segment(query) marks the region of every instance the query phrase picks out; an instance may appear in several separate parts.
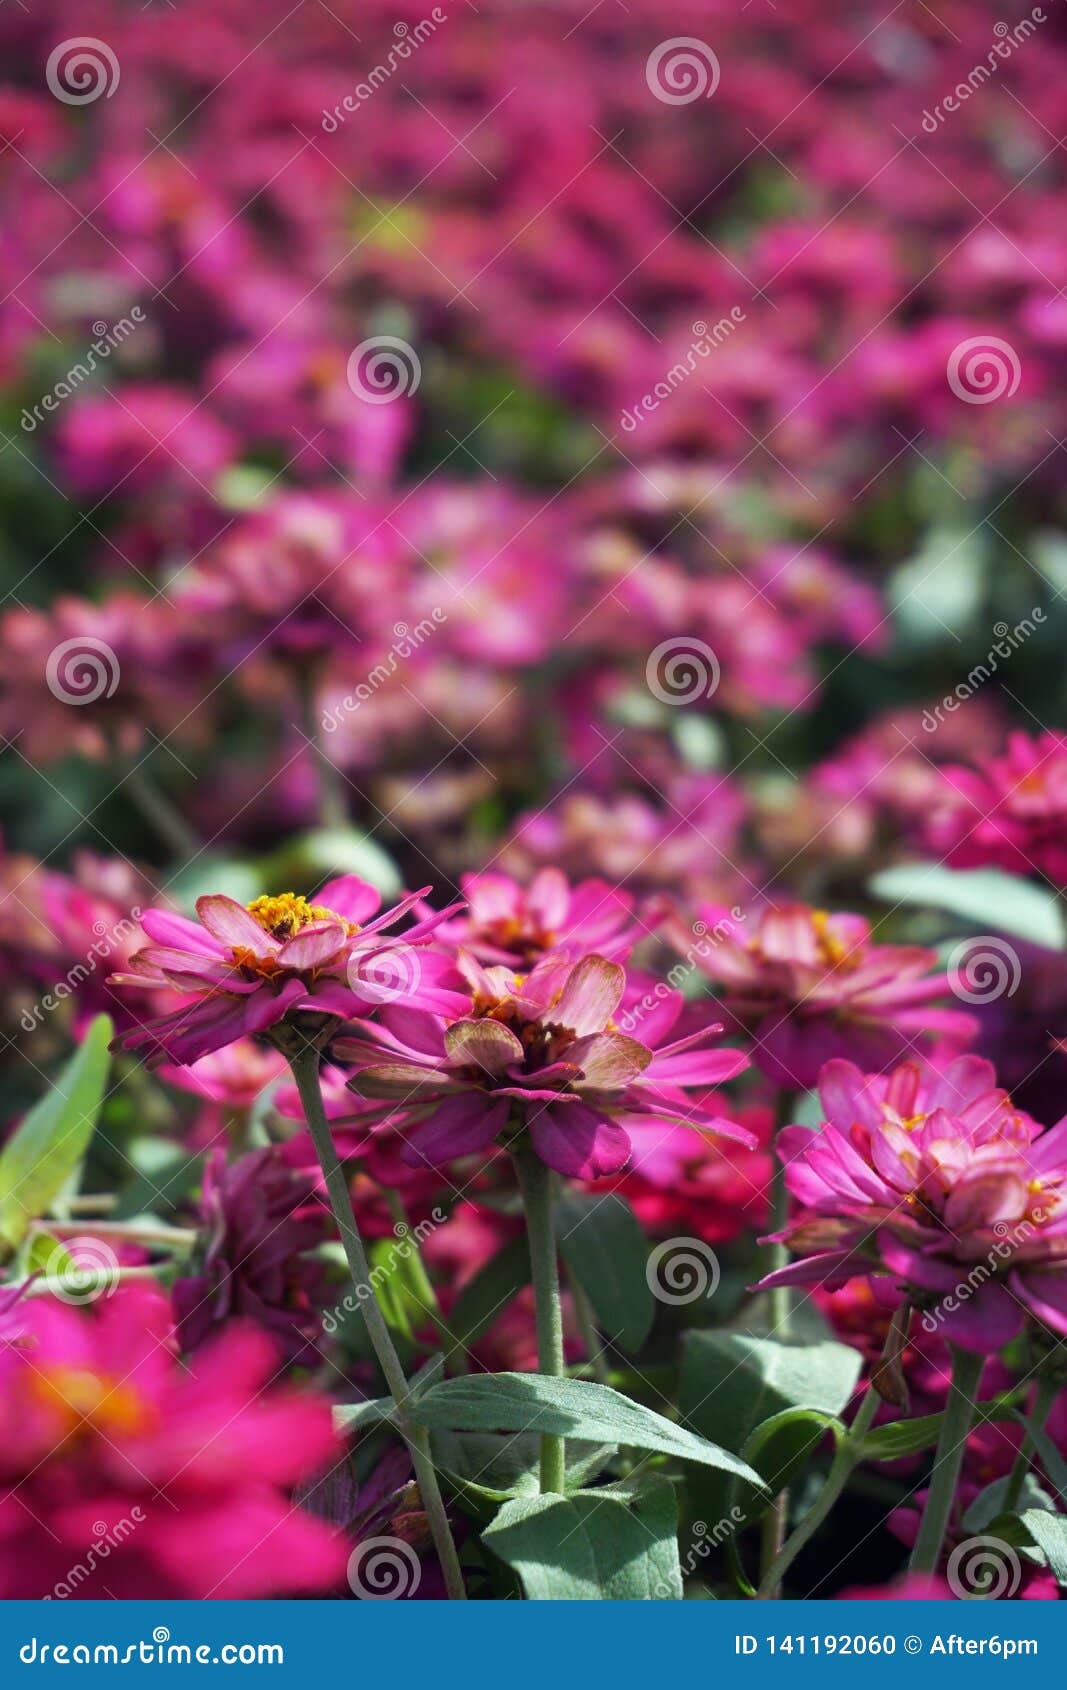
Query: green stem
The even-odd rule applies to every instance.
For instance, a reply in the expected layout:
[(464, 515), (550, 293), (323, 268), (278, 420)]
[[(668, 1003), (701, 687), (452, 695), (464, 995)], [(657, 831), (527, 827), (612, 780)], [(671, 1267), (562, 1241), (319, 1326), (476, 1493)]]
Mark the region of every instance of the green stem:
[[(552, 1209), (551, 1170), (530, 1150), (515, 1150), (513, 1158), (525, 1215), (530, 1254), (540, 1372), (550, 1377), (562, 1378), (564, 1374), (563, 1337), (558, 1268)], [(561, 1435), (543, 1434), (541, 1440), (540, 1486), (542, 1493), (563, 1493), (565, 1489), (565, 1441)]]
[[(789, 1194), (785, 1179), (785, 1170), (776, 1149), (778, 1134), (790, 1122), (795, 1111), (795, 1095), (790, 1089), (782, 1089), (777, 1099), (775, 1120), (771, 1193), (771, 1230), (776, 1233), (784, 1229), (788, 1221), (789, 1209)], [(793, 1302), (793, 1294), (789, 1286), (777, 1286), (768, 1292), (771, 1336), (784, 1341), (791, 1337)], [(781, 1242), (769, 1246), (769, 1272), (777, 1271), (788, 1264), (789, 1254), (787, 1246)]]
[[(1034, 1448), (1029, 1432), (1024, 1438), (1011, 1472), (1003, 1506), (1003, 1512), (1013, 1512), (1016, 1508), (1020, 1498), (1024, 1481), (1034, 1453)], [(1060, 1383), (1047, 1373), (1038, 1377), (1030, 1412), (1031, 1422), (1039, 1432), (1043, 1430), (1050, 1411), (1060, 1389)]]
[(913, 1572), (935, 1573), (937, 1569), (953, 1503), (967, 1437), (971, 1427), (978, 1388), (985, 1357), (952, 1346), (953, 1371), (922, 1520), (910, 1563)]
[(450, 1598), (465, 1599), (466, 1591), (430, 1451), (428, 1430), (408, 1420), (410, 1389), (389, 1331), (374, 1294), (370, 1267), (352, 1206), (350, 1192), (336, 1152), (322, 1100), (319, 1079), (320, 1053), (312, 1044), (298, 1053), (288, 1056), (353, 1281), (372, 1344), (396, 1410), (395, 1421), (410, 1450), (419, 1490)]
[(787, 1571), (801, 1550), (816, 1533), (838, 1500), (859, 1460), (861, 1443), (872, 1423), (881, 1400), (874, 1388), (869, 1386), (848, 1432), (840, 1440), (828, 1476), (813, 1506), (800, 1522), (763, 1575), (757, 1594), (760, 1599), (770, 1599), (777, 1594)]
[(179, 861), (187, 862), (197, 855), (201, 847), (195, 834), (186, 822), (180, 811), (163, 792), (159, 790), (137, 765), (127, 771), (119, 783), (127, 788), (128, 796)]

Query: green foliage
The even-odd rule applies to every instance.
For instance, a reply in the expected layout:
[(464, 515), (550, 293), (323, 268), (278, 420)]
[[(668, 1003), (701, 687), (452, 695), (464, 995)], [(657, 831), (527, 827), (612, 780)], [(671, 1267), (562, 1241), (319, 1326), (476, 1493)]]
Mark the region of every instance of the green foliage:
[(672, 1485), (662, 1477), (650, 1476), (635, 1484), (624, 1484), (562, 1497), (519, 1498), (506, 1503), (485, 1535), (485, 1543), (519, 1575), (526, 1598), (536, 1600), (678, 1600), (682, 1592), (677, 1542), (677, 1510)]
[(638, 1350), (647, 1338), (655, 1314), (655, 1302), (646, 1273), (648, 1242), (628, 1203), (616, 1195), (591, 1196), (569, 1191), (557, 1204), (556, 1227), (559, 1250), (571, 1274), (588, 1296), (604, 1338), (631, 1354)]
[(80, 1048), (70, 1058), (50, 1088), (25, 1117), (0, 1154), (0, 1235), (11, 1247), (19, 1247), (33, 1221), (45, 1213), (76, 1174), (87, 1150), (103, 1101), (109, 1065), (108, 1047), (113, 1030), (109, 1017), (99, 1016), (93, 1021)]

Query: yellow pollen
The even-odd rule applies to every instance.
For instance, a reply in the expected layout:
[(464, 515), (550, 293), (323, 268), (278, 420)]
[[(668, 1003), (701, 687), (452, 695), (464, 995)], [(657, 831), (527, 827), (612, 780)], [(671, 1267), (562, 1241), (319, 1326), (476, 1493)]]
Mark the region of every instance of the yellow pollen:
[(819, 947), (825, 960), (834, 967), (842, 964), (850, 955), (849, 947), (829, 930), (830, 913), (821, 909), (815, 909), (810, 916)]
[(348, 922), (327, 907), (309, 903), (305, 897), (290, 892), (271, 896), (260, 896), (246, 906), (248, 912), (262, 929), (278, 940), (288, 939), (312, 922), (333, 920), (350, 932), (357, 931), (356, 925)]

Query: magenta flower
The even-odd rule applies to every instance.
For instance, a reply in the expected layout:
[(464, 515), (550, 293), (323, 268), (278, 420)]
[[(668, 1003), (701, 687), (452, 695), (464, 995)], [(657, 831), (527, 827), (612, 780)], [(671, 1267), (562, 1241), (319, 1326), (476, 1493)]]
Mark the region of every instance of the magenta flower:
[(248, 1034), (266, 1032), (299, 1010), (343, 1018), (356, 1016), (383, 997), (415, 997), (422, 984), (422, 962), (416, 949), (450, 911), (421, 919), (400, 937), (384, 938), (380, 935), (418, 903), (430, 888), (406, 896), (392, 908), (371, 919), (381, 900), (375, 889), (355, 876), (345, 876), (323, 886), (318, 904), (291, 893), (258, 898), (246, 907), (223, 895), (204, 896), (197, 901), (198, 923), (164, 909), (147, 910), (140, 922), (153, 943), (133, 955), (130, 974), (111, 977), (114, 985), (168, 986), (185, 995), (185, 1004), (123, 1036), (124, 1048), (148, 1050), (152, 1066), (166, 1060), (186, 1065)]
[(976, 769), (953, 765), (942, 771), (944, 785), (926, 827), (929, 844), (959, 867), (997, 866), (1019, 874), (1042, 874), (1059, 886), (1067, 886), (1067, 733), (1047, 732), (1032, 738), (1020, 732), (1010, 734), (1005, 752), (981, 760)]
[[(458, 965), (470, 989), (467, 998), (458, 996), (453, 1020), (421, 1010), (382, 1010), (381, 1026), (367, 1027), (364, 1039), (337, 1041), (337, 1055), (358, 1061), (350, 1085), (360, 1095), (400, 1100), (409, 1106), (408, 1160), (436, 1167), (455, 1157), (485, 1150), (506, 1132), (526, 1132), (539, 1159), (561, 1173), (585, 1179), (616, 1172), (626, 1164), (632, 1150), (626, 1126), (684, 1123), (753, 1144), (746, 1129), (703, 1110), (689, 1091), (717, 1085), (743, 1071), (748, 1061), (738, 1050), (709, 1051), (702, 1048), (722, 1030), (717, 1023), (655, 1049), (617, 1031), (614, 1020), (627, 981), (622, 966), (594, 954), (574, 963), (565, 957), (546, 957), (525, 978), (502, 967), (486, 968), (462, 953)], [(676, 1020), (682, 1008), (681, 994), (673, 993), (664, 1004), (659, 1029)]]
[(695, 929), (675, 919), (667, 931), (673, 943), (722, 988), (722, 1003), (729, 1020), (753, 1039), (755, 1063), (778, 1085), (807, 1089), (814, 1085), (825, 1061), (847, 1057), (870, 1069), (883, 1068), (905, 1057), (925, 1034), (941, 1034), (965, 1044), (977, 1029), (973, 1017), (959, 1010), (932, 1007), (932, 1001), (949, 995), (950, 986), (944, 973), (931, 974), (937, 953), (923, 947), (872, 944), (870, 924), (857, 914), (824, 912), (799, 903), (754, 911), (738, 918), (722, 907), (703, 906)]
[(244, 1317), (270, 1331), (287, 1360), (315, 1361), (314, 1340), (321, 1327), (318, 1309), (327, 1301), (325, 1269), (308, 1254), (325, 1238), (326, 1210), (310, 1202), (314, 1183), (290, 1171), (276, 1147), (264, 1147), (227, 1164), (225, 1152), (217, 1149), (205, 1160), (200, 1207), (203, 1253), (197, 1274), (174, 1282), (173, 1297), (182, 1349), (195, 1349), (223, 1324)]
[(515, 968), (529, 967), (548, 952), (571, 949), (621, 961), (647, 931), (633, 914), (633, 899), (600, 879), (587, 879), (573, 886), (559, 869), (545, 866), (534, 875), (527, 888), (503, 874), (485, 873), (465, 875), (460, 879), (467, 909), (438, 929), (439, 941), (463, 947), (483, 964), (497, 964)]
[(905, 1063), (888, 1075), (864, 1075), (849, 1062), (831, 1061), (824, 1069), (818, 1086), (826, 1121), (820, 1130), (791, 1125), (777, 1140), (789, 1187), (804, 1213), (779, 1236), (800, 1259), (768, 1277), (763, 1284), (817, 1285), (831, 1291), (860, 1274), (889, 1275), (921, 1309), (928, 1329), (969, 1350), (995, 1351), (1017, 1334), (1027, 1313), (1062, 1335), (1067, 1329), (1067, 1119), (1043, 1134), (997, 1086), (991, 1065), (975, 1057), (960, 1057), (940, 1072)]
[[(155, 1286), (123, 1286), (91, 1316), (47, 1299), (32, 1302), (32, 1347), (0, 1346), (0, 1593), (1, 1597), (224, 1598), (331, 1592), (343, 1580), (347, 1549), (341, 1534), (292, 1505), (288, 1493), (340, 1455), (326, 1399), (267, 1386), (276, 1363), (268, 1337), (252, 1328), (230, 1327), (223, 1342), (198, 1351), (192, 1372), (177, 1365), (171, 1350), (169, 1303)], [(107, 1541), (108, 1553), (87, 1557), (87, 1548)], [(64, 1587), (73, 1567), (80, 1569), (74, 1588)]]

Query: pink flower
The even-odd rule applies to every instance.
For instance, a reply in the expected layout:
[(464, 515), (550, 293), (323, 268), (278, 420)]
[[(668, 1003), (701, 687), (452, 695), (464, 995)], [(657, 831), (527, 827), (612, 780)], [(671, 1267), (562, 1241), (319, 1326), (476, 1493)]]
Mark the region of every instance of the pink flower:
[(788, 1185), (804, 1213), (780, 1236), (801, 1259), (763, 1282), (840, 1287), (857, 1273), (889, 1274), (924, 1311), (923, 1327), (975, 1352), (995, 1351), (1017, 1334), (1027, 1314), (1061, 1334), (1067, 1330), (1067, 1119), (1044, 1134), (997, 1088), (991, 1064), (970, 1056), (954, 1059), (940, 1072), (908, 1062), (887, 1075), (864, 1075), (848, 1061), (829, 1061), (820, 1077), (819, 1091), (826, 1120), (820, 1131), (792, 1125), (778, 1137)]
[(541, 868), (525, 888), (506, 875), (487, 873), (464, 875), (460, 882), (468, 909), (437, 929), (439, 942), (460, 946), (483, 963), (519, 968), (530, 965), (550, 951), (571, 949), (596, 953), (613, 961), (625, 957), (647, 930), (633, 915), (633, 899), (602, 880), (588, 879), (572, 887), (563, 873), (554, 867)]
[(169, 1304), (155, 1286), (120, 1287), (92, 1316), (43, 1298), (32, 1305), (32, 1348), (0, 1347), (0, 1597), (37, 1599), (51, 1594), (114, 1597), (232, 1598), (332, 1591), (343, 1578), (347, 1549), (340, 1534), (291, 1505), (290, 1488), (311, 1477), (339, 1454), (327, 1401), (287, 1389), (266, 1389), (275, 1362), (268, 1337), (252, 1328), (230, 1327), (223, 1342), (200, 1350), (191, 1371), (177, 1365), (171, 1348)]
[(358, 1015), (382, 995), (413, 997), (420, 988), (422, 965), (416, 950), (448, 912), (422, 919), (397, 939), (378, 936), (416, 905), (430, 888), (406, 896), (391, 909), (369, 920), (381, 901), (376, 889), (352, 875), (324, 885), (317, 904), (291, 893), (258, 898), (246, 907), (223, 895), (204, 896), (197, 901), (198, 923), (163, 909), (147, 910), (140, 920), (153, 943), (134, 954), (129, 975), (113, 976), (114, 985), (169, 986), (186, 995), (186, 1004), (124, 1035), (124, 1048), (147, 1049), (152, 1066), (166, 1059), (186, 1065), (244, 1036), (269, 1030), (299, 1010), (342, 1018)]
[(976, 768), (953, 766), (943, 770), (944, 788), (928, 820), (927, 837), (930, 845), (957, 867), (994, 865), (1019, 874), (1042, 874), (1059, 886), (1067, 886), (1067, 733), (1047, 732), (1033, 738), (1019, 732), (1010, 734), (1005, 752), (982, 759)]
[(686, 1038), (659, 1045), (683, 1009), (681, 993), (669, 993), (642, 1024), (647, 1044), (616, 1031), (614, 1020), (627, 984), (623, 967), (594, 954), (574, 963), (562, 956), (546, 957), (524, 978), (502, 967), (485, 968), (463, 953), (458, 963), (468, 994), (458, 994), (452, 1019), (417, 1009), (382, 1009), (381, 1026), (369, 1027), (363, 1040), (338, 1040), (337, 1053), (360, 1064), (350, 1083), (359, 1094), (403, 1101), (413, 1124), (406, 1153), (414, 1165), (439, 1166), (455, 1157), (485, 1150), (509, 1130), (524, 1130), (540, 1159), (561, 1173), (585, 1179), (615, 1172), (626, 1164), (632, 1149), (626, 1126), (684, 1123), (752, 1143), (749, 1132), (704, 1110), (688, 1096), (691, 1088), (708, 1088), (738, 1074), (748, 1062), (737, 1050), (713, 1052), (702, 1049), (722, 1028), (709, 1024)]
[(901, 1060), (925, 1034), (940, 1033), (965, 1043), (975, 1032), (974, 1018), (959, 1010), (931, 1007), (931, 1001), (948, 995), (950, 987), (944, 973), (931, 974), (937, 954), (923, 947), (872, 944), (870, 924), (857, 914), (825, 912), (799, 903), (754, 911), (737, 919), (729, 910), (709, 905), (700, 909), (701, 939), (694, 945), (693, 930), (676, 920), (670, 924), (669, 938), (722, 988), (722, 1002), (729, 1018), (754, 1040), (754, 1061), (778, 1085), (807, 1089), (814, 1085), (824, 1061), (847, 1056), (874, 1070)]

